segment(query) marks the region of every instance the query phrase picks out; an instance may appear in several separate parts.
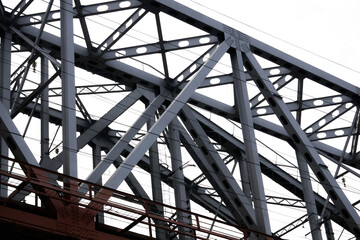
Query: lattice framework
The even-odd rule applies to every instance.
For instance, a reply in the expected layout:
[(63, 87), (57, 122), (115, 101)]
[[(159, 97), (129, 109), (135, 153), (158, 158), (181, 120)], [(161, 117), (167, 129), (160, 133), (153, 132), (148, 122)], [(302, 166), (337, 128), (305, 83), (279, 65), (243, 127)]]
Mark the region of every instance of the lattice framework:
[[(332, 224), (346, 230), (349, 236), (360, 237), (360, 223), (357, 192), (359, 161), (358, 145), (359, 129), (359, 88), (276, 49), (228, 26), (173, 1), (127, 0), (91, 3), (86, 1), (0, 1), (1, 51), (0, 73), (1, 77), (0, 108), (1, 156), (13, 155), (15, 160), (53, 171), (61, 171), (66, 175), (104, 186), (94, 190), (98, 199), (113, 201), (116, 188), (121, 190), (125, 182), (134, 195), (161, 203), (166, 203), (186, 211), (198, 206), (229, 224), (265, 234), (292, 234), (272, 225), (279, 218), (270, 212), (274, 209), (294, 209), (300, 203), (303, 211), (297, 212), (282, 225), (286, 230), (307, 213), (308, 217), (300, 223), (308, 222), (313, 239), (332, 239), (341, 233), (332, 230)], [(175, 211), (173, 217), (178, 223), (179, 239), (186, 239), (197, 230), (185, 227), (194, 224), (187, 212)], [(23, 202), (30, 193), (22, 189), (26, 182), (15, 187), (2, 186), (1, 197)], [(89, 185), (68, 180), (61, 186), (84, 195), (88, 194)], [(86, 203), (90, 214), (103, 216), (104, 205), (92, 200)], [(156, 226), (156, 238), (167, 239), (166, 224), (153, 220)], [(33, 171), (34, 177), (58, 185), (51, 175), (45, 178), (39, 172)], [(44, 207), (59, 208), (58, 203), (43, 196)], [(1, 164), (3, 172), (11, 172), (13, 168), (5, 157)], [(170, 217), (160, 204), (153, 210), (161, 217)], [(277, 208), (270, 207), (269, 203), (276, 203)], [(48, 191), (37, 186), (36, 191)], [(91, 163), (94, 168), (84, 170)], [(173, 200), (166, 202), (169, 195)]]

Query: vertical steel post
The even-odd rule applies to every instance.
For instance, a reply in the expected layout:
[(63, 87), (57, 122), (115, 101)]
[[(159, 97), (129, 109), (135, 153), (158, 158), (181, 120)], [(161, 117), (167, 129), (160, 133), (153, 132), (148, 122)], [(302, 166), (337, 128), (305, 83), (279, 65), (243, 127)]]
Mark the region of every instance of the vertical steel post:
[(304, 198), (306, 205), (311, 232), (312, 236), (313, 239), (317, 239), (321, 240), (322, 239), (321, 232), (318, 222), (318, 214), (316, 206), (314, 194), (312, 189), (311, 180), (307, 164), (304, 158), (298, 153), (296, 153), (300, 175), (302, 187), (303, 189)]
[(77, 152), (76, 129), (75, 97), (75, 88), (74, 65), (74, 52), (73, 29), (73, 11), (72, 0), (60, 0), (61, 28), (61, 67), (62, 89), (63, 96), (62, 97), (62, 120), (63, 138), (64, 166), (64, 173), (73, 177), (77, 177)]
[[(155, 141), (155, 142), (149, 149), (150, 166), (151, 180), (152, 190), (153, 200), (157, 202), (163, 203), (162, 189), (161, 182), (161, 176), (159, 160), (157, 141)], [(166, 231), (164, 229), (157, 227), (156, 230), (156, 238), (161, 239), (167, 239), (166, 235)], [(164, 217), (164, 212), (163, 207), (159, 205), (156, 209), (150, 209), (152, 212), (152, 210), (157, 211), (156, 214), (161, 217)], [(151, 128), (155, 121), (155, 119), (153, 116), (148, 120), (147, 124), (148, 130)], [(159, 224), (163, 225), (164, 223), (160, 221), (159, 220)]]
[(334, 234), (332, 226), (330, 219), (326, 221), (325, 220), (324, 227), (325, 225), (325, 230), (327, 238), (327, 240), (335, 240)]
[[(51, 160), (49, 158), (49, 102), (48, 87), (45, 87), (41, 94), (41, 112), (40, 116), (41, 120), (41, 162), (47, 161)], [(48, 61), (45, 57), (41, 57), (41, 84), (44, 84), (48, 79)]]
[(234, 90), (235, 104), (239, 113), (240, 121), (242, 125), (242, 130), (244, 138), (245, 149), (246, 153), (247, 165), (249, 172), (250, 185), (255, 208), (256, 218), (259, 231), (271, 235), (270, 223), (267, 208), (266, 202), (263, 182), (261, 174), (260, 164), (256, 142), (252, 117), (247, 90), (245, 74), (243, 68), (243, 62), (241, 53), (238, 49), (231, 53), (231, 59), (233, 71)]
[[(10, 107), (10, 87), (11, 65), (11, 42), (12, 36), (9, 32), (4, 32), (1, 36), (0, 62), (0, 100), (8, 111)], [(5, 141), (0, 136), (0, 154), (4, 156), (8, 156), (8, 147)], [(7, 185), (0, 185), (0, 197), (7, 197)], [(8, 171), (8, 161), (4, 159), (0, 159), (0, 165), (2, 170)], [(6, 176), (1, 176), (2, 179)]]
[[(183, 170), (183, 166), (181, 153), (180, 142), (180, 136), (179, 131), (175, 123), (171, 122), (169, 125), (168, 137), (169, 143), (169, 147), (171, 154), (171, 160), (173, 173), (172, 178), (173, 176), (173, 185), (175, 196), (175, 203), (177, 208), (183, 209), (189, 211), (190, 209), (189, 200), (186, 193), (184, 177)], [(187, 224), (191, 225), (191, 216), (185, 212), (177, 211), (177, 221)], [(179, 236), (180, 240), (188, 239), (192, 239), (191, 237), (181, 234)], [(191, 229), (187, 229), (183, 227), (179, 227), (179, 231), (183, 232), (187, 231), (192, 231)], [(191, 235), (194, 232), (190, 232)]]
[[(311, 182), (309, 171), (307, 164), (304, 158), (298, 153), (296, 153), (302, 186), (303, 190), (304, 198), (306, 205), (311, 232), (313, 239), (317, 239), (321, 240), (322, 238), (320, 227), (318, 223), (318, 214), (316, 206), (315, 198), (312, 187)], [(299, 109), (296, 113), (296, 119), (299, 124), (301, 124), (301, 116), (303, 88), (304, 83), (304, 79), (298, 79), (298, 97), (297, 99), (299, 103)]]
[(249, 201), (251, 198), (251, 190), (249, 176), (248, 168), (247, 164), (246, 159), (239, 159), (241, 160), (236, 159), (234, 160), (239, 162), (239, 164), (240, 174), (242, 187), (245, 195), (249, 198)]
[(168, 81), (169, 77), (169, 72), (168, 67), (167, 60), (164, 48), (164, 44), (162, 31), (160, 18), (159, 13), (156, 13), (155, 15), (157, 28), (160, 45), (161, 51), (161, 53), (163, 65), (165, 76), (165, 77)]
[[(96, 166), (100, 163), (101, 159), (101, 147), (98, 145), (96, 145), (92, 147), (93, 159), (93, 168), (95, 169)], [(96, 217), (98, 223), (104, 224), (104, 213), (100, 211)], [(102, 185), (102, 179), (101, 177), (97, 180), (96, 184), (101, 185)], [(95, 193), (96, 194), (99, 190), (100, 189), (94, 189)]]

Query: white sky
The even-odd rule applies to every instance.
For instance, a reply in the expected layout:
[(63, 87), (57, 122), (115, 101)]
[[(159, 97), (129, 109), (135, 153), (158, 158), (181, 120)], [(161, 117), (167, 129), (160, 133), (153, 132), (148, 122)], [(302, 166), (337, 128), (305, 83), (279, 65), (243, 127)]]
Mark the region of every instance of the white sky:
[(360, 67), (359, 63), (360, 49), (360, 33), (359, 29), (360, 19), (359, 8), (360, 10), (360, 1), (356, 0), (347, 0), (343, 1), (329, 0), (304, 0), (300, 1), (278, 0), (269, 1), (265, 0), (254, 0), (250, 1), (234, 0), (176, 0), (213, 18), (232, 26), (246, 34), (251, 36), (330, 73), (344, 80), (360, 86)]

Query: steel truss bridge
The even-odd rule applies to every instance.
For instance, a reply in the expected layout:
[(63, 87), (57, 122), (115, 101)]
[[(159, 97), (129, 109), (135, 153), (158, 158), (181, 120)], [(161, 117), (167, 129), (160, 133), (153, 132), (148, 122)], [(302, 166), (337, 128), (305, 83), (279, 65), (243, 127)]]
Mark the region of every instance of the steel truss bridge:
[(176, 2), (167, 0), (125, 0), (111, 1), (51, 0), (37, 1), (31, 0), (11, 1), (1, 0), (0, 5), (0, 32), (1, 36), (0, 63), (1, 204), (0, 219), (2, 234), (10, 234), (14, 237), (45, 239), (295, 239), (300, 235), (320, 239), (360, 238), (359, 195), (359, 154), (358, 150), (360, 93), (359, 88), (226, 25)]

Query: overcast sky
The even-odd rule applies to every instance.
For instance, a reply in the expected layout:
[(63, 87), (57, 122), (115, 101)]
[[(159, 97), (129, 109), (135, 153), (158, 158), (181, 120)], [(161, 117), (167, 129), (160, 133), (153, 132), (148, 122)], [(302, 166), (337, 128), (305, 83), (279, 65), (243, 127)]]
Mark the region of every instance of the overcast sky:
[(254, 0), (250, 1), (236, 0), (176, 0), (210, 16), (211, 17), (235, 27), (239, 30), (272, 46), (280, 49), (311, 64), (358, 86), (360, 86), (360, 32), (359, 28), (360, 22), (360, 13), (359, 15), (360, 4), (360, 0), (346, 0), (342, 1), (334, 0), (304, 0), (300, 1), (290, 0), (275, 0), (271, 1), (263, 0)]

